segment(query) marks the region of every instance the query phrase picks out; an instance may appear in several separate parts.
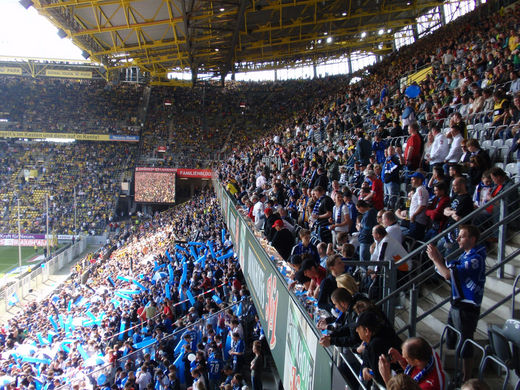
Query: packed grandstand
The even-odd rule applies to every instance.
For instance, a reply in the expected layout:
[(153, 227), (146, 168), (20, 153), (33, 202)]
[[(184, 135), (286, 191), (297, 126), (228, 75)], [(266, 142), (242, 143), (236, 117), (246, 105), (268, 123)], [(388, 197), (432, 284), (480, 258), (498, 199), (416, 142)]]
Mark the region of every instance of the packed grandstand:
[[(105, 84), (99, 81), (61, 80), (0, 76), (0, 114), (9, 116), (0, 131), (138, 136), (138, 142), (111, 142), (103, 139), (58, 143), (12, 136), (1, 141), (0, 166), (1, 233), (16, 233), (21, 200), (21, 233), (107, 235), (106, 245), (73, 268), (70, 278), (50, 295), (33, 302), (8, 302), (23, 307), (0, 328), (0, 385), (7, 389), (263, 389), (289, 383), (296, 388), (317, 389), (321, 380), (332, 388), (447, 389), (448, 385), (470, 389), (498, 388), (518, 371), (520, 341), (515, 313), (502, 305), (515, 301), (518, 245), (518, 184), (520, 180), (520, 6), (497, 9), (492, 1), (358, 73), (321, 79), (254, 83), (231, 82), (222, 87), (206, 82), (193, 88)], [(313, 327), (306, 335), (319, 336), (313, 348), (334, 352), (341, 382), (301, 375), (301, 382), (292, 382), (280, 368), (273, 341), (274, 295), (263, 303), (248, 262), (253, 258), (234, 238), (243, 234), (238, 221), (258, 240), (277, 276), (295, 302), (279, 312), (289, 317), (296, 306)], [(132, 222), (116, 212), (122, 182), (135, 167), (213, 168), (214, 183), (201, 186), (190, 200), (160, 212), (142, 213)], [(441, 320), (417, 312), (417, 299), (429, 299), (438, 289), (446, 294), (426, 305), (447, 305)], [(494, 315), (502, 322), (488, 333), (478, 318), (503, 296)], [(401, 78), (428, 69), (412, 86), (401, 84)], [(416, 323), (418, 315), (442, 328), (434, 331)], [(499, 362), (501, 372), (484, 367), (487, 355)], [(445, 346), (455, 350), (453, 360), (440, 355)], [(489, 346), (479, 361), (479, 345)], [(513, 261), (501, 267), (494, 259)]]

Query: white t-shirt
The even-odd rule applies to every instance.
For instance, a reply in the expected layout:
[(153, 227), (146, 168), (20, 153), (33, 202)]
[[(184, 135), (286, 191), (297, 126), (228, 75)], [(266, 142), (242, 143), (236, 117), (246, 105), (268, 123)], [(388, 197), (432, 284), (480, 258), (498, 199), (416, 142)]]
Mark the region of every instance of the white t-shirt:
[[(422, 185), (417, 188), (412, 196), (409, 212), (410, 217), (415, 214), (418, 209), (422, 206), (428, 206), (429, 194), (426, 188)], [(425, 212), (426, 210), (425, 208), (420, 214), (415, 217), (415, 222), (425, 225), (427, 224), (427, 217)]]
[(448, 141), (445, 136), (445, 135), (440, 132), (435, 136), (431, 148), (430, 153), (430, 164), (444, 163), (445, 160), (450, 148)]
[(264, 206), (263, 202), (259, 201), (254, 205), (252, 215), (253, 215), (255, 219), (254, 223), (256, 228), (258, 229), (262, 229), (264, 224), (265, 219), (264, 210), (265, 206)]
[[(408, 254), (402, 245), (391, 236), (387, 234), (380, 242), (376, 242), (376, 246), (372, 255), (371, 258), (372, 261), (392, 261), (396, 262), (402, 259)], [(411, 270), (412, 266), (411, 261), (407, 261), (407, 270)], [(406, 271), (406, 269), (402, 270)]]
[(256, 179), (256, 188), (262, 188), (265, 183), (266, 185), (267, 180), (266, 179), (263, 175), (264, 174), (260, 174)]
[(402, 231), (399, 224), (398, 223), (394, 223), (394, 224), (389, 226), (385, 229), (390, 236), (394, 238), (397, 242), (402, 243), (403, 237)]
[[(333, 217), (332, 215), (334, 222), (332, 223), (337, 224), (343, 222), (345, 218), (348, 214), (348, 207), (344, 204), (342, 204), (340, 208), (336, 206), (333, 207)], [(339, 232), (349, 232), (349, 228), (348, 224), (343, 226), (335, 227), (334, 231), (338, 233)], [(338, 222), (338, 220), (340, 221), (342, 222)]]
[(458, 163), (463, 152), (462, 149), (461, 144), (463, 140), (463, 138), (461, 134), (457, 134), (452, 140), (449, 151), (448, 155), (446, 156), (446, 160), (450, 163)]

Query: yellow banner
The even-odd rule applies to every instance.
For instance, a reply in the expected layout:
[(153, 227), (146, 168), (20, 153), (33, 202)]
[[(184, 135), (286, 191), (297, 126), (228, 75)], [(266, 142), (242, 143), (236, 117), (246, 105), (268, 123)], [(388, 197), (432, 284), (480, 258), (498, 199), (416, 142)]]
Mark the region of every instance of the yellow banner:
[(18, 67), (12, 67), (0, 66), (0, 74), (15, 75), (22, 75), (22, 69)]
[(48, 138), (61, 139), (90, 140), (91, 141), (110, 141), (110, 135), (96, 134), (91, 134), (69, 133), (58, 133), (36, 132), (9, 131), (0, 131), (0, 137), (5, 138), (19, 138), (42, 139)]
[(72, 78), (76, 78), (91, 79), (92, 77), (92, 72), (88, 71), (79, 71), (65, 70), (53, 69), (49, 69), (45, 71), (45, 75), (49, 77), (55, 77)]

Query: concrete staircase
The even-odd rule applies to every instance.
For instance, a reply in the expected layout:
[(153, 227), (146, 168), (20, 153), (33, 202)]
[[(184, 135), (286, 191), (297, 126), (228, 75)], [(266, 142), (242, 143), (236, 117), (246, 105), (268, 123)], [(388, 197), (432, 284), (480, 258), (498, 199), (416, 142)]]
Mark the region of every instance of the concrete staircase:
[[(512, 293), (515, 277), (520, 273), (520, 254), (514, 258), (504, 267), (506, 277), (499, 279), (495, 273), (488, 275), (486, 280), (485, 291), (481, 309), (481, 314)], [(450, 284), (439, 277), (431, 279), (420, 287), (420, 295), (418, 301), (417, 316), (421, 315), (438, 303), (450, 296)], [(416, 334), (428, 340), (431, 345), (439, 345), (444, 327), (447, 323), (448, 313), (450, 306), (449, 302), (417, 324)], [(479, 321), (475, 335), (475, 341), (485, 347), (488, 343), (487, 329), (489, 325), (494, 324), (502, 326), (507, 319), (512, 318), (511, 305), (512, 301), (509, 299), (485, 317)], [(409, 323), (409, 301), (408, 296), (401, 310), (396, 310), (395, 329), (401, 329)], [(516, 231), (509, 235), (506, 246), (506, 256), (520, 249), (520, 232)], [(496, 245), (489, 248), (486, 262), (488, 269), (496, 264), (497, 250)], [(487, 370), (486, 379), (492, 382), (496, 381), (496, 388), (501, 388), (501, 377), (496, 370)], [(453, 351), (448, 351), (444, 364), (448, 372), (455, 366), (455, 357)], [(520, 298), (518, 298), (515, 314), (520, 315)], [(516, 378), (511, 371), (510, 385), (516, 383)], [(406, 331), (401, 335), (404, 339), (409, 335)], [(475, 352), (476, 359), (480, 359), (479, 352)]]

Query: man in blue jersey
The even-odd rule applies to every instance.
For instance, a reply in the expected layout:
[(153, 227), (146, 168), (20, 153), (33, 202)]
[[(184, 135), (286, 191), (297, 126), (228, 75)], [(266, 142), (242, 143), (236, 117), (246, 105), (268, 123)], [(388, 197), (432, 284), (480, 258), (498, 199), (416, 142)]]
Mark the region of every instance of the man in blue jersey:
[[(461, 332), (462, 337), (461, 344), (467, 339), (472, 339), (477, 326), (484, 292), (485, 278), (485, 267), (486, 251), (484, 245), (477, 245), (480, 235), (478, 228), (473, 225), (461, 225), (457, 239), (458, 245), (464, 251), (458, 259), (446, 262), (438, 249), (432, 244), (428, 245), (427, 254), (434, 263), (439, 274), (451, 282), (452, 295), (448, 323)], [(461, 352), (463, 359), (463, 381), (471, 379), (472, 359), (472, 349), (470, 345)], [(456, 335), (448, 331), (448, 347), (455, 348)]]
[(221, 380), (221, 373), (224, 367), (224, 362), (220, 358), (214, 351), (211, 347), (207, 361), (208, 372), (209, 386), (209, 390), (218, 390)]
[(245, 350), (245, 346), (243, 341), (240, 337), (240, 335), (237, 331), (232, 334), (231, 348), (228, 354), (231, 356), (232, 366), (234, 372), (238, 372), (240, 368)]

